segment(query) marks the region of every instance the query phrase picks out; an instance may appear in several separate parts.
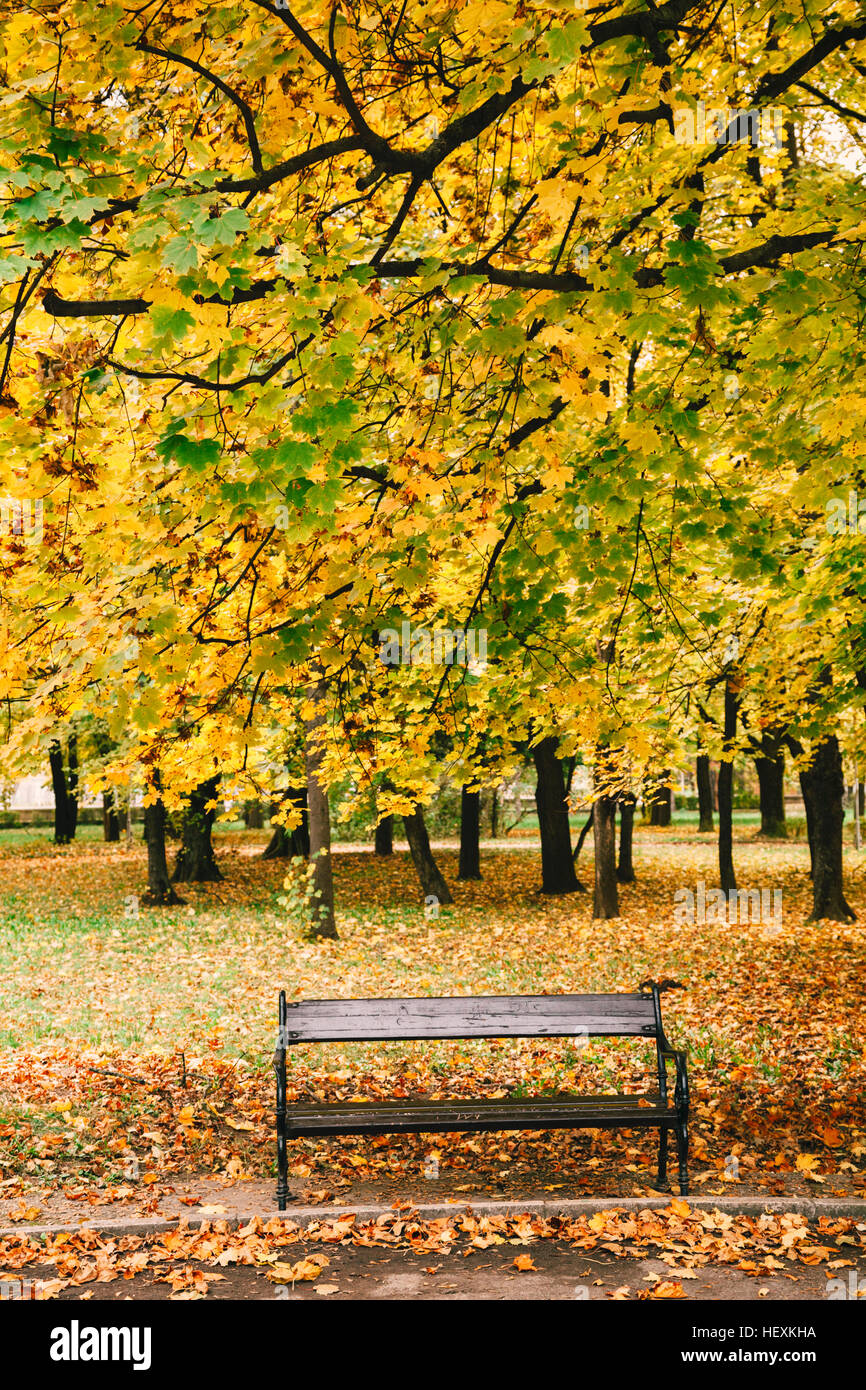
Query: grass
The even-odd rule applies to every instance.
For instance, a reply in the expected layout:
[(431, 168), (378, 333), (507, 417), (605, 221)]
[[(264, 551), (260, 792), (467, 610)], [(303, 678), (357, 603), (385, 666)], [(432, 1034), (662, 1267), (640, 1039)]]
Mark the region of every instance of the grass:
[[(0, 856), (9, 845), (17, 847), (53, 843), (53, 826), (47, 823), (38, 825), (0, 826)], [(691, 830), (697, 828), (699, 817), (697, 810), (676, 809), (670, 827), (651, 827), (638, 816), (635, 833), (664, 834), (685, 829)], [(251, 840), (266, 842), (270, 834), (270, 828), (248, 833), (242, 819), (215, 822), (214, 832), (217, 839), (246, 833)], [(534, 837), (538, 835), (538, 819), (535, 811), (528, 811), (514, 826), (509, 825), (509, 833), (500, 835), (500, 839)], [(732, 817), (735, 830), (752, 829), (760, 824), (760, 812), (752, 809), (735, 809)], [(102, 825), (80, 823), (76, 833), (76, 843), (103, 842)], [(788, 834), (799, 838), (805, 833), (805, 820), (788, 817)], [(333, 831), (336, 843), (353, 843), (353, 837), (335, 820)], [(586, 823), (586, 812), (570, 815), (570, 824), (575, 838)], [(143, 834), (143, 823), (137, 819), (134, 824), (134, 840), (141, 841)], [(443, 834), (433, 831), (431, 837), (438, 840), (451, 838), (455, 832)], [(125, 843), (125, 823), (122, 828), (122, 838)], [(400, 823), (394, 828), (399, 838)], [(372, 841), (372, 827), (367, 838)]]
[[(89, 841), (60, 849), (43, 841), (0, 841), (0, 1134), (10, 1142), (9, 1172), (104, 1185), (118, 1178), (118, 1144), (146, 1154), (156, 1173), (217, 1169), (236, 1158), (252, 1173), (268, 1173), (272, 1162), (272, 1054), (278, 988), (300, 997), (634, 990), (642, 979), (670, 977), (687, 986), (664, 996), (665, 1021), (671, 1041), (688, 1048), (695, 1099), (695, 1158), (718, 1169), (736, 1144), (745, 1169), (767, 1191), (804, 1176), (849, 1187), (864, 1165), (864, 927), (805, 923), (809, 899), (805, 844), (751, 840), (747, 823), (734, 851), (742, 886), (782, 887), (785, 917), (779, 933), (759, 925), (677, 927), (673, 909), (678, 887), (714, 882), (714, 842), (640, 831), (636, 843), (637, 883), (622, 890), (620, 919), (593, 923), (590, 893), (549, 900), (540, 896), (538, 851), (515, 845), (482, 853), (483, 882), (456, 884), (456, 850), (439, 852), (457, 902), (427, 921), (407, 854), (384, 860), (344, 848), (335, 858), (340, 940), (314, 943), (285, 915), (279, 901), (286, 865), (260, 859), (266, 832), (221, 831), (217, 844), (223, 883), (183, 886), (184, 905), (167, 911), (135, 910), (145, 871), (143, 848)], [(643, 1089), (654, 1059), (643, 1044), (609, 1039), (576, 1049), (568, 1040), (322, 1046), (292, 1053), (292, 1084), (300, 1093), (367, 1097), (446, 1089), (456, 1095), (549, 1093), (564, 1089)], [(414, 1152), (412, 1142), (344, 1141), (304, 1145), (306, 1168), (341, 1166), (350, 1175)], [(452, 1137), (442, 1142), (452, 1164), (482, 1168), (509, 1139)], [(865, 905), (863, 853), (848, 855), (848, 898)], [(548, 1139), (533, 1141), (534, 1162), (560, 1152)], [(618, 1136), (591, 1139), (597, 1154), (616, 1153)], [(591, 883), (592, 849), (586, 845), (579, 871)]]

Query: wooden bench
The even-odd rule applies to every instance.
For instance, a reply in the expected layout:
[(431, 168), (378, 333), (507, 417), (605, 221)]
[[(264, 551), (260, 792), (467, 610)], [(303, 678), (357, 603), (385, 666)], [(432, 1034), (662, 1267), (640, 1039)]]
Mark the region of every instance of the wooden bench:
[[(289, 1196), (287, 1140), (306, 1136), (596, 1128), (659, 1128), (658, 1186), (667, 1186), (668, 1130), (673, 1130), (677, 1141), (680, 1192), (688, 1192), (688, 1081), (685, 1053), (671, 1048), (662, 1029), (659, 985), (651, 984), (639, 993), (570, 995), (405, 998), (287, 1001), (284, 991), (279, 995), (279, 1035), (275, 1055), (278, 1176), (277, 1198), (279, 1210), (285, 1210)], [(286, 1048), (304, 1043), (523, 1037), (621, 1037), (652, 1039), (656, 1042), (658, 1089), (641, 1095), (560, 1096), (537, 1098), (460, 1100), (456, 1099), (286, 1104)], [(672, 1107), (668, 1101), (667, 1062), (675, 1063), (676, 1076)]]

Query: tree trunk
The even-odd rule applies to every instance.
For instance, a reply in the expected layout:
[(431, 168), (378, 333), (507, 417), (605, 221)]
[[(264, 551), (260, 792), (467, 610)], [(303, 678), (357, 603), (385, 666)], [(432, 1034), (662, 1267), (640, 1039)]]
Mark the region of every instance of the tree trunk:
[[(180, 904), (182, 900), (175, 893), (170, 880), (166, 858), (165, 829), (165, 810), (163, 800), (159, 798), (144, 807), (144, 825), (148, 856), (148, 889), (141, 901), (144, 906), (162, 906)], [(158, 792), (158, 781), (154, 787)]]
[(650, 825), (663, 827), (671, 825), (671, 798), (670, 771), (666, 770), (662, 773), (658, 782), (650, 794), (649, 800), (650, 820)]
[(292, 836), (283, 824), (278, 823), (273, 827), (271, 837), (262, 854), (263, 859), (288, 858), (294, 857), (291, 847)]
[(548, 735), (533, 747), (533, 754), (537, 777), (535, 796), (541, 841), (542, 877), (542, 894), (559, 895), (583, 890), (577, 879), (571, 849), (569, 818), (562, 764), (556, 753), (557, 739)]
[(491, 797), (490, 820), (490, 834), (491, 838), (495, 839), (499, 838), (499, 801), (498, 788), (493, 788)]
[(836, 735), (822, 741), (815, 751), (810, 768), (801, 779), (807, 810), (807, 821), (811, 811), (813, 880), (813, 910), (807, 920), (853, 921), (857, 917), (845, 899), (843, 888), (843, 807), (844, 785), (841, 754)]
[(385, 857), (393, 854), (393, 815), (388, 814), (376, 823), (375, 833), (374, 852), (376, 856)]
[[(120, 842), (120, 822), (117, 792), (114, 787), (102, 791), (102, 806), (103, 838), (105, 842)], [(100, 758), (106, 758), (114, 746), (105, 727), (97, 722), (94, 733), (94, 741), (97, 753)]]
[(215, 860), (212, 842), (212, 829), (215, 817), (215, 808), (207, 809), (207, 803), (215, 799), (220, 778), (218, 774), (199, 784), (189, 795), (189, 804), (182, 817), (182, 842), (176, 860), (173, 876), (173, 882), (200, 882), (219, 881), (223, 878)]
[[(814, 803), (813, 778), (812, 769), (801, 764), (799, 771), (799, 779), (804, 808), (810, 857), (810, 867), (809, 872), (814, 884), (816, 851), (815, 846)], [(802, 744), (796, 739), (790, 735), (785, 735), (785, 744), (794, 759), (802, 759), (804, 751)]]
[[(815, 757), (810, 766), (800, 765), (799, 779), (804, 808), (810, 859), (809, 873), (813, 883), (813, 897), (814, 899), (817, 853), (815, 766)], [(788, 734), (785, 738), (785, 744), (794, 759), (802, 760), (804, 749), (800, 742)]]
[(77, 734), (71, 733), (67, 745), (67, 755), (68, 775), (67, 779), (70, 833), (70, 840), (75, 837), (78, 819), (78, 786), (79, 782), (78, 769)]
[(765, 732), (761, 738), (762, 754), (754, 759), (759, 782), (761, 822), (761, 835), (776, 837), (786, 837), (784, 794), (784, 756), (779, 740)]
[(438, 904), (451, 904), (453, 899), (447, 884), (432, 855), (428, 834), (420, 805), (416, 805), (412, 814), (403, 816), (405, 830), (411, 854), (425, 899), (435, 898)]
[(324, 756), (324, 747), (317, 736), (324, 723), (324, 709), (326, 686), (324, 679), (320, 679), (310, 690), (310, 698), (318, 708), (313, 717), (305, 722), (305, 756), (307, 799), (307, 819), (309, 830), (309, 856), (314, 865), (313, 889), (316, 894), (314, 916), (311, 925), (311, 936), (318, 938), (337, 938), (337, 931), (335, 917), (329, 805), (327, 791), (318, 778)]
[(480, 791), (470, 791), (465, 785), (461, 793), (460, 850), (458, 880), (474, 880), (481, 879), (479, 838), (480, 834)]
[(309, 820), (309, 795), (307, 786), (290, 789), (289, 796), (295, 807), (301, 811), (301, 822), (289, 832), (289, 844), (290, 854), (295, 857), (309, 858), (311, 854), (311, 836)]
[(800, 772), (799, 777), (806, 821), (807, 837), (810, 855), (810, 866), (809, 873), (814, 882), (816, 853), (814, 815), (814, 797), (811, 770), (805, 769)]
[(103, 836), (105, 842), (120, 842), (120, 823), (116, 806), (115, 795), (113, 791), (105, 791), (102, 795), (103, 825)]
[(725, 687), (724, 710), (724, 751), (730, 754), (728, 759), (721, 761), (718, 776), (718, 798), (719, 832), (718, 845), (720, 887), (725, 894), (737, 889), (733, 860), (732, 847), (733, 756), (732, 742), (735, 737), (738, 713), (738, 698), (729, 679)]
[(587, 819), (580, 831), (572, 857), (576, 873), (581, 851), (586, 837), (593, 824), (594, 818), (594, 813), (592, 808)]
[(699, 754), (696, 761), (696, 779), (698, 795), (699, 819), (699, 832), (713, 832), (713, 791), (709, 756), (705, 754)]
[(258, 801), (247, 801), (244, 806), (243, 815), (244, 824), (247, 829), (262, 829), (264, 824), (264, 818), (262, 804)]
[[(288, 799), (295, 808), (301, 810), (301, 822), (290, 831), (279, 823), (274, 826), (270, 840), (263, 853), (263, 858), (310, 858), (310, 836), (308, 810), (308, 791), (306, 786), (289, 788), (284, 799)], [(275, 815), (275, 807), (270, 813)]]
[(602, 795), (595, 800), (593, 808), (594, 862), (594, 882), (593, 919), (605, 920), (619, 917), (616, 860), (616, 801), (612, 796)]
[(618, 881), (622, 883), (631, 883), (635, 881), (632, 852), (633, 844), (633, 830), (636, 799), (634, 793), (625, 793), (619, 798), (620, 828), (619, 855), (616, 876)]
[(74, 835), (74, 826), (64, 765), (63, 752), (60, 742), (56, 739), (51, 742), (49, 749), (49, 761), (55, 806), (54, 813), (54, 839), (56, 844), (69, 844)]

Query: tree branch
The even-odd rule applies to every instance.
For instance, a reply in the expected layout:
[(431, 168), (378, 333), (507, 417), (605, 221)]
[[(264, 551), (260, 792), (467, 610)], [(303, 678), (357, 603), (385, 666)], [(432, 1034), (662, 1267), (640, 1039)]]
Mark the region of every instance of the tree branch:
[(808, 83), (798, 80), (795, 84), (819, 99), (822, 104), (828, 106), (839, 114), (856, 120), (860, 122), (866, 122), (866, 115), (843, 105), (827, 94)]
[(239, 96), (227, 83), (194, 60), (172, 51), (166, 50), (139, 39), (135, 46), (139, 51), (143, 51), (186, 67), (204, 78), (231, 101), (239, 111), (244, 123), (253, 166), (258, 174), (263, 173), (263, 164), (252, 111), (248, 103)]
[(851, 41), (866, 38), (866, 22), (856, 25), (849, 25), (839, 29), (828, 29), (814, 47), (792, 63), (782, 73), (765, 75), (759, 83), (755, 93), (755, 102), (766, 102), (781, 94), (838, 48)]
[(56, 318), (65, 317), (75, 318), (88, 317), (102, 317), (116, 315), (132, 315), (147, 312), (153, 302), (142, 298), (70, 301), (59, 296), (53, 288), (48, 288), (42, 296), (42, 307), (45, 312)]

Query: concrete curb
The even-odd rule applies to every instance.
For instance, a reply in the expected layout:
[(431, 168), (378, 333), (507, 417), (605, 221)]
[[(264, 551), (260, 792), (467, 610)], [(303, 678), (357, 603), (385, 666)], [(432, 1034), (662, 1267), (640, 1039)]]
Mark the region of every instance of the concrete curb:
[[(88, 1231), (108, 1235), (148, 1235), (173, 1229), (183, 1222), (193, 1230), (208, 1224), (224, 1223), (230, 1228), (241, 1227), (257, 1217), (265, 1222), (277, 1216), (301, 1226), (351, 1213), (359, 1223), (396, 1212), (391, 1204), (361, 1204), (353, 1206), (347, 1203), (343, 1206), (293, 1207), (282, 1214), (273, 1208), (223, 1216), (204, 1214), (167, 1218), (133, 1218), (102, 1222), (90, 1219), (73, 1226), (62, 1224), (0, 1227), (0, 1239), (14, 1236), (33, 1237)], [(576, 1217), (614, 1210), (633, 1211), (649, 1209), (664, 1210), (670, 1203), (658, 1198), (587, 1199), (537, 1200), (495, 1200), (472, 1202), (464, 1200), (431, 1204), (407, 1205), (404, 1210), (425, 1221), (470, 1210), (475, 1216), (528, 1214), (549, 1217), (557, 1215)], [(692, 1197), (685, 1199), (693, 1210), (718, 1210), (730, 1215), (754, 1216), (777, 1214), (801, 1215), (810, 1220), (845, 1217), (866, 1222), (866, 1201), (846, 1199)]]

